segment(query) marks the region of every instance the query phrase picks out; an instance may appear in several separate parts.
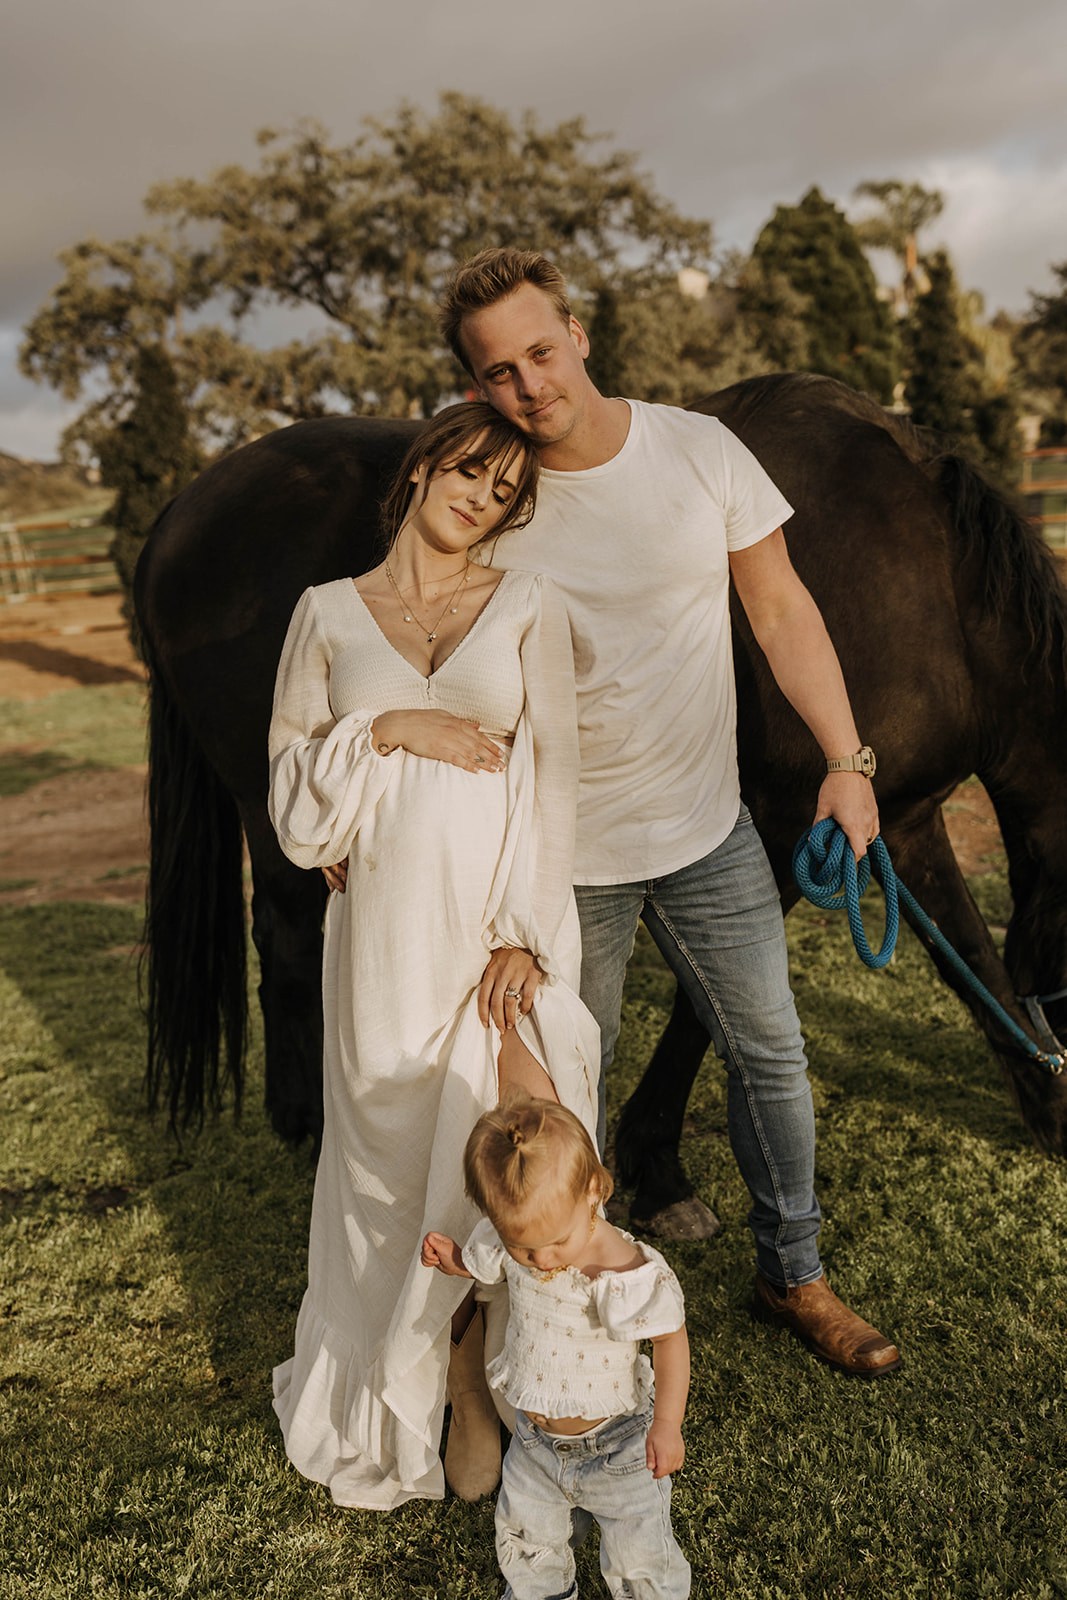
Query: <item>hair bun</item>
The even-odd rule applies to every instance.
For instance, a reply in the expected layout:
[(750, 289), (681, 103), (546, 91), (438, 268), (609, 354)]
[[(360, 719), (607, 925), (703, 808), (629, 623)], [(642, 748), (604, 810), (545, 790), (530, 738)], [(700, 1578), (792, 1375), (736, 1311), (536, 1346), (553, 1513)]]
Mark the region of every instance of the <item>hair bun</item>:
[(510, 1122), (506, 1129), (506, 1136), (511, 1144), (517, 1148), (526, 1142), (526, 1134), (525, 1130), (519, 1122)]

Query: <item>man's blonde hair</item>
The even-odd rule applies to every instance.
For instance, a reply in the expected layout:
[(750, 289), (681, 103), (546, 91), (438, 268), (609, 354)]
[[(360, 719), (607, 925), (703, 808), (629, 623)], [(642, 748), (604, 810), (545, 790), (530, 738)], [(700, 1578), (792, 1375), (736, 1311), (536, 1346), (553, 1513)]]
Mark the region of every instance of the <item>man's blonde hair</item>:
[(547, 1201), (560, 1197), (578, 1201), (595, 1182), (598, 1199), (605, 1202), (613, 1192), (613, 1178), (600, 1161), (588, 1132), (575, 1114), (557, 1103), (517, 1093), (478, 1119), (469, 1137), (464, 1154), (465, 1190), (476, 1206), (497, 1225), (528, 1216)]
[(547, 295), (560, 319), (568, 326), (571, 315), (565, 279), (557, 267), (539, 252), (505, 248), (494, 248), (481, 251), (458, 268), (447, 285), (439, 314), (440, 331), (453, 353), (469, 373), (471, 368), (462, 343), (462, 323), (465, 316), (494, 304), (527, 283), (541, 290)]

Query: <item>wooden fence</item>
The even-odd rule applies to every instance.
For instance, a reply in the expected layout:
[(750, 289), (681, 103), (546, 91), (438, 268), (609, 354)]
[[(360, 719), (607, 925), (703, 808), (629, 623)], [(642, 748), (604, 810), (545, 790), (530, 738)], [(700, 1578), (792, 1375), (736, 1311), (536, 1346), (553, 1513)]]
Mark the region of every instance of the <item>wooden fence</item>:
[(27, 521), (0, 523), (0, 603), (41, 595), (114, 591), (122, 586), (108, 553), (114, 530), (110, 527), (91, 517), (59, 521)]

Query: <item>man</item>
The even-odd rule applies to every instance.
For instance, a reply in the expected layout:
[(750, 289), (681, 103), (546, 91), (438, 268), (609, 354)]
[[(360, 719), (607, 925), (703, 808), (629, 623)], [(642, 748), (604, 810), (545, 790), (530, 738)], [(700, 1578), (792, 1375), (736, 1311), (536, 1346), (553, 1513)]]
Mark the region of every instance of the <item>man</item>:
[(618, 1035), (623, 981), (639, 918), (645, 923), (727, 1064), (730, 1143), (754, 1203), (749, 1219), (757, 1244), (756, 1302), (760, 1310), (788, 1325), (825, 1359), (850, 1372), (877, 1376), (901, 1365), (895, 1346), (840, 1302), (826, 1283), (816, 1246), (821, 1216), (813, 1188), (814, 1118), (803, 1043), (789, 985), (781, 906), (769, 865), (739, 793), (735, 732), (736, 710), (728, 612), (730, 578), (777, 681), (829, 760), (815, 816), (836, 818), (858, 857), (878, 832), (877, 804), (836, 655), (815, 603), (791, 567), (781, 527), (792, 509), (744, 446), (714, 418), (600, 395), (584, 370), (589, 339), (569, 309), (564, 281), (555, 266), (533, 251), (486, 250), (459, 269), (445, 294), (441, 328), (485, 398), (537, 443), (543, 467), (535, 519), (495, 547), (493, 565), (542, 571), (558, 585), (569, 609), (578, 678), (581, 766), (575, 878), (583, 942), (582, 997), (602, 1027), (602, 1080)]

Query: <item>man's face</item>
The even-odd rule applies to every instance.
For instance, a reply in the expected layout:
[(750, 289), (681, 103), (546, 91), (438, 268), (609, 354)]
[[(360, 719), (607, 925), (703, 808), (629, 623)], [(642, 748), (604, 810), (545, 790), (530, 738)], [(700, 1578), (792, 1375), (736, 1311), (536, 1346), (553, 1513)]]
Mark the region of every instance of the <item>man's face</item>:
[(565, 324), (545, 292), (530, 284), (524, 284), (505, 298), (462, 319), (461, 338), (475, 379), (489, 403), (544, 449), (568, 439), (583, 415), (592, 388), (583, 364), (590, 347), (584, 331), (573, 317)]

